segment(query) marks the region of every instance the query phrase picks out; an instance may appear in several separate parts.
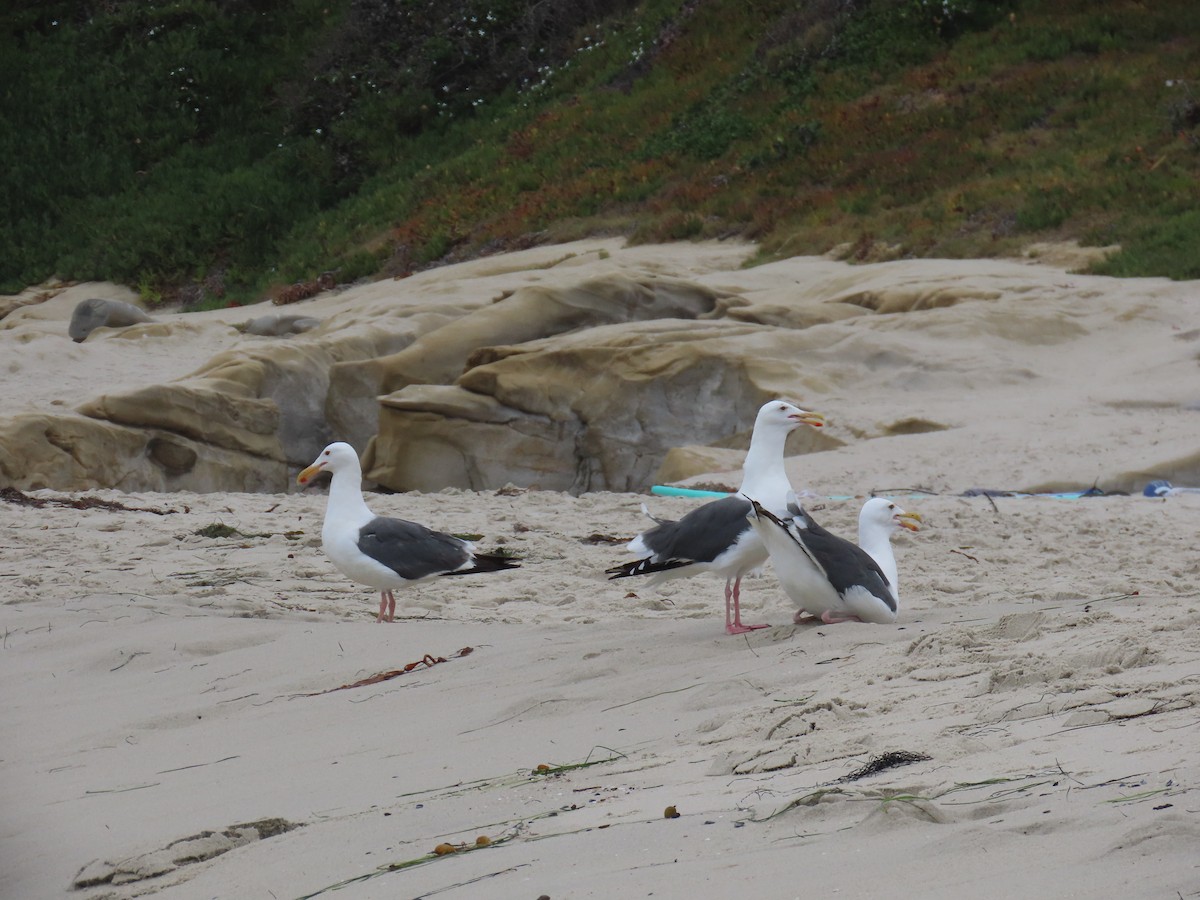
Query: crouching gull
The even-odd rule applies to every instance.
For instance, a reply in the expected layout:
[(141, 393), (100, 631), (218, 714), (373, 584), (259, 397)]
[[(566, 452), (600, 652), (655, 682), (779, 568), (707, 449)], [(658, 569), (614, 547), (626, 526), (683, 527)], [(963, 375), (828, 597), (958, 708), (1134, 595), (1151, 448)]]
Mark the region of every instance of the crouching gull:
[(406, 520), (375, 515), (364, 502), (361, 489), (362, 474), (359, 459), (354, 449), (348, 443), (336, 442), (327, 446), (312, 464), (299, 473), (297, 482), (306, 486), (321, 471), (329, 471), (332, 476), (322, 533), (322, 549), (337, 568), (351, 579), (379, 590), (381, 598), (377, 622), (393, 621), (395, 608), (394, 589), (434, 577), (491, 572), (519, 567), (517, 563), (505, 556), (477, 554), (470, 542)]
[(784, 451), (787, 435), (802, 424), (820, 428), (825, 422), (820, 414), (804, 410), (784, 400), (771, 400), (758, 410), (744, 467), (740, 494), (709, 502), (675, 521), (654, 519), (659, 525), (637, 536), (626, 548), (643, 558), (605, 570), (612, 579), (650, 574), (650, 585), (709, 571), (725, 576), (726, 632), (735, 635), (766, 626), (742, 624), (740, 616), (740, 583), (743, 577), (760, 568), (767, 561), (767, 550), (747, 521), (752, 497), (769, 509), (785, 510), (789, 495), (793, 496), (784, 466)]
[(859, 517), (859, 546), (832, 534), (816, 522), (793, 498), (784, 517), (777, 516), (757, 502), (752, 502), (748, 520), (767, 549), (781, 586), (799, 608), (795, 618), (798, 624), (806, 612), (829, 624), (852, 621), (888, 624), (896, 621), (899, 600), (896, 564), (890, 538), (897, 529), (919, 530), (920, 515), (901, 510), (896, 504), (883, 498), (872, 498), (864, 504)]

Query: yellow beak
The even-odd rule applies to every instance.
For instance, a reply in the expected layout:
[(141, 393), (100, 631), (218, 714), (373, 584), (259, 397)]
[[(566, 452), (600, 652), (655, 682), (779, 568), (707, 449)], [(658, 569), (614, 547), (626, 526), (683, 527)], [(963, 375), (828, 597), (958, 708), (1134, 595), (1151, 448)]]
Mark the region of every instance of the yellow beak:
[(323, 470), (323, 463), (316, 463), (307, 467), (300, 472), (297, 477), (297, 483), (302, 486), (306, 485), (318, 474)]
[(908, 530), (915, 532), (920, 530), (918, 523), (924, 521), (919, 513), (911, 512), (906, 512), (898, 516), (900, 526)]

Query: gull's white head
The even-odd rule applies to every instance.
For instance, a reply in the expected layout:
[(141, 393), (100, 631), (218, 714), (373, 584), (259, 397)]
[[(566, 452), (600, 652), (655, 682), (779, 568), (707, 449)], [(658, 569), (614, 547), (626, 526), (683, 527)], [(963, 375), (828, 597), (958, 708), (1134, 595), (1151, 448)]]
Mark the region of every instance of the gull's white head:
[(308, 485), (320, 472), (327, 471), (334, 473), (342, 470), (359, 469), (360, 465), (357, 453), (348, 443), (338, 441), (330, 444), (322, 450), (314, 462), (299, 473), (296, 481), (303, 486)]
[(757, 412), (754, 429), (779, 428), (789, 432), (803, 424), (818, 428), (824, 426), (824, 417), (818, 413), (805, 410), (785, 400), (777, 399), (765, 403)]
[(907, 512), (888, 499), (876, 497), (869, 500), (865, 503), (860, 512), (860, 526), (870, 525), (883, 528), (889, 534), (898, 529), (903, 528), (914, 532), (919, 530), (919, 523), (923, 520), (918, 513)]

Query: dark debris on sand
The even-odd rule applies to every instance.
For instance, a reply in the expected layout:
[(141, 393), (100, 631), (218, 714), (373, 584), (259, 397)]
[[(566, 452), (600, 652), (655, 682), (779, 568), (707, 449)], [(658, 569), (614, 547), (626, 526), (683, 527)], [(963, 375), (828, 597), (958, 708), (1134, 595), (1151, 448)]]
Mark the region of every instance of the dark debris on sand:
[(99, 509), (114, 511), (127, 511), (146, 512), (158, 515), (176, 514), (179, 510), (127, 506), (119, 502), (92, 497), (68, 498), (44, 498), (30, 496), (14, 488), (0, 488), (0, 499), (13, 504), (37, 508), (43, 508), (48, 505), (73, 508), (82, 510)]
[(907, 751), (889, 751), (873, 758), (859, 768), (839, 779), (839, 782), (852, 782), (889, 769), (931, 759), (928, 755), (920, 753)]

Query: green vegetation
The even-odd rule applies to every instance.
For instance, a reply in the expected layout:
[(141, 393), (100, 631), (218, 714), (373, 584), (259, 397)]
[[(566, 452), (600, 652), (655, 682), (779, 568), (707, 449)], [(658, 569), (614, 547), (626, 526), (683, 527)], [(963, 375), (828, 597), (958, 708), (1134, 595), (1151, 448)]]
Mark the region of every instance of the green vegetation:
[(644, 242), (739, 235), (761, 242), (763, 260), (843, 246), (864, 260), (882, 246), (908, 256), (982, 256), (1014, 253), (1035, 240), (1068, 238), (1123, 248), (1096, 269), (1109, 274), (1200, 278), (1200, 23), (1191, 0), (1085, 2), (1081, 0), (643, 0), (90, 0), (24, 1), (0, 13), (4, 177), (0, 184), (0, 290), (12, 291), (51, 277), (116, 280), (137, 287), (145, 298), (207, 306), (252, 299), (285, 284), (334, 270), (339, 281), (387, 275), (543, 240), (616, 233)]

